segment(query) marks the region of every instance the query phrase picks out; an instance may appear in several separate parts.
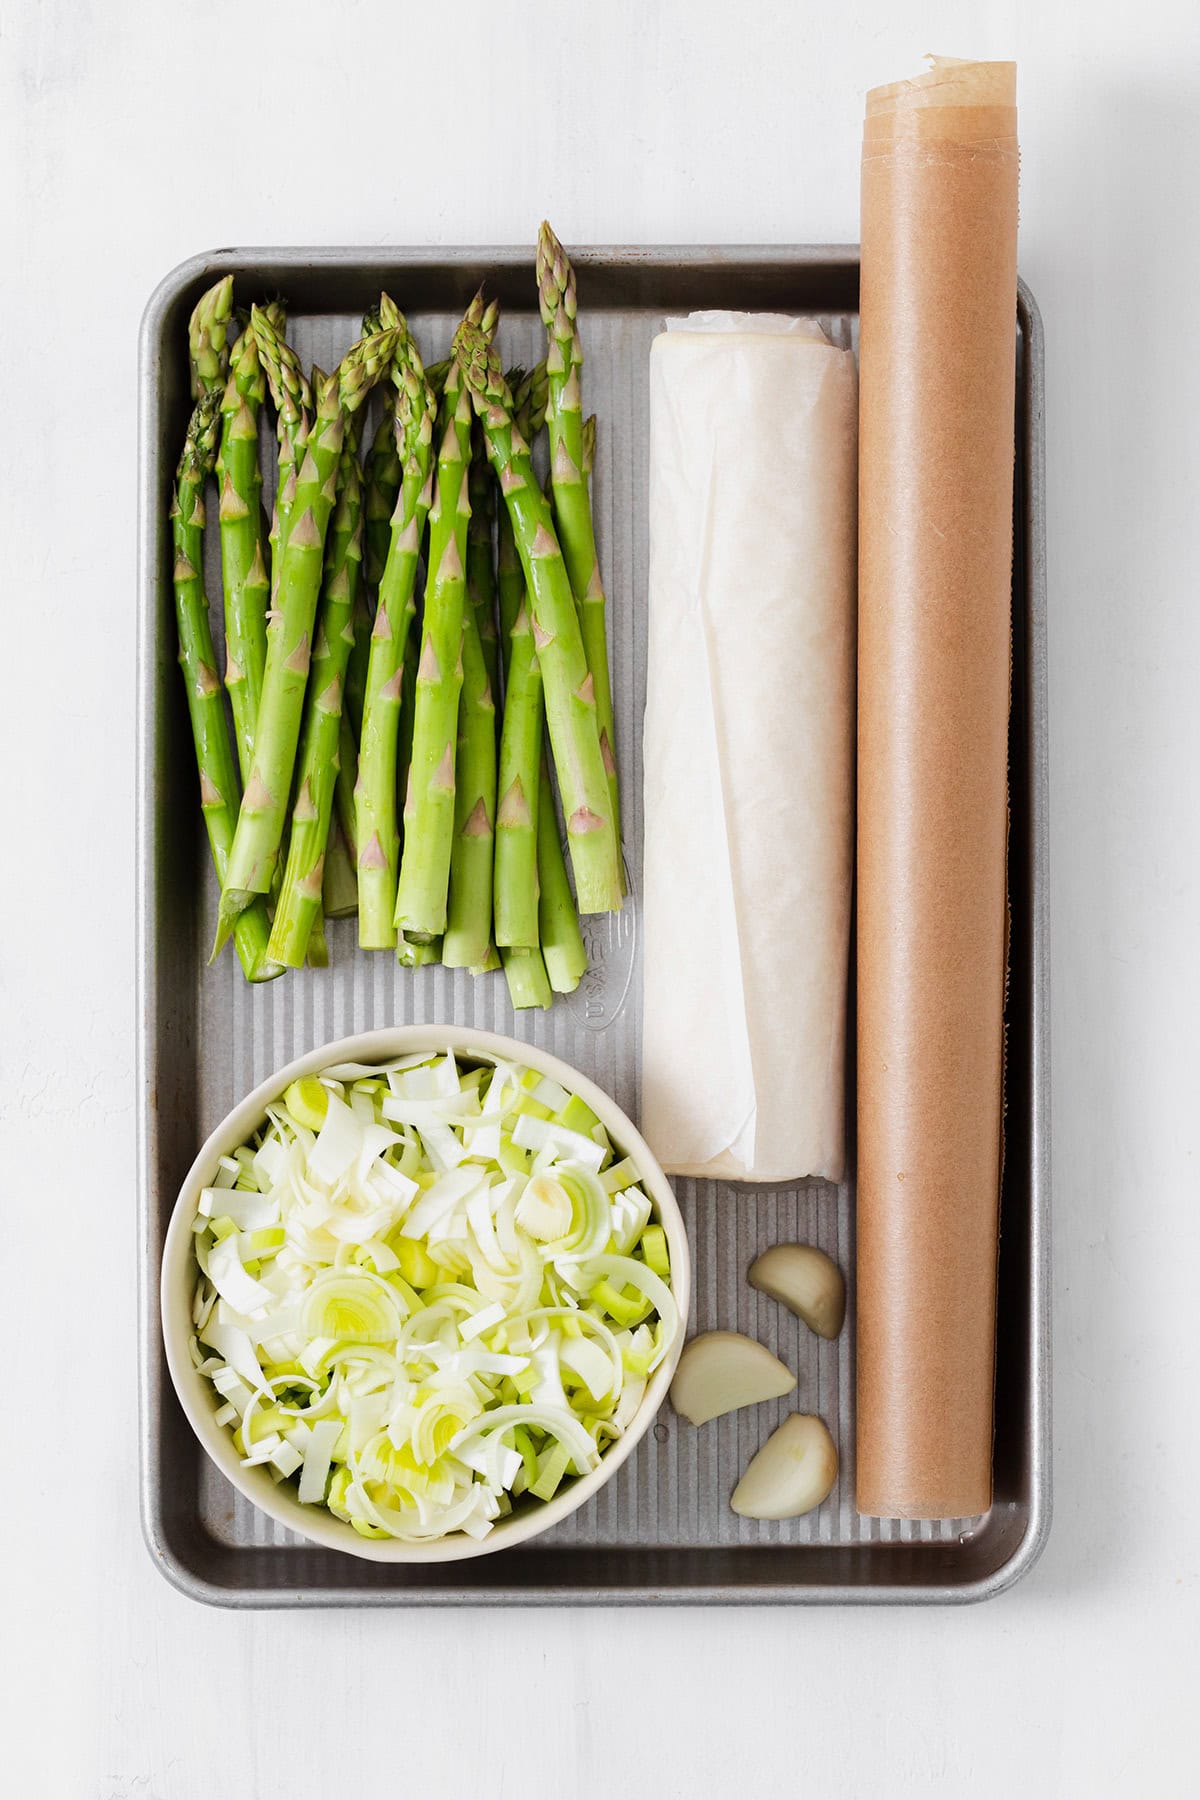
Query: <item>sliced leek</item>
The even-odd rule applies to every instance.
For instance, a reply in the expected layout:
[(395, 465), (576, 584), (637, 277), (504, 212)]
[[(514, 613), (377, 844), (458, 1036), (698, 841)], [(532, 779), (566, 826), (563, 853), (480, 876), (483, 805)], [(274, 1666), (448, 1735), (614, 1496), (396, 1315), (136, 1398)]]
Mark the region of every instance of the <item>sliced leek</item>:
[(192, 1361), (213, 1386), (218, 1422), (229, 1427), (242, 1460), (293, 1486), (303, 1504), (323, 1505), (363, 1535), (426, 1543), (455, 1530), (483, 1538), (517, 1503), (544, 1502), (597, 1463), (637, 1414), (650, 1373), (669, 1354), (681, 1329), (666, 1238), (632, 1160), (621, 1160), (588, 1105), (541, 1072), (499, 1061), (461, 1065), (450, 1051), (379, 1065), (346, 1064), (294, 1082), (269, 1109), (261, 1132), (222, 1163), (196, 1209)]

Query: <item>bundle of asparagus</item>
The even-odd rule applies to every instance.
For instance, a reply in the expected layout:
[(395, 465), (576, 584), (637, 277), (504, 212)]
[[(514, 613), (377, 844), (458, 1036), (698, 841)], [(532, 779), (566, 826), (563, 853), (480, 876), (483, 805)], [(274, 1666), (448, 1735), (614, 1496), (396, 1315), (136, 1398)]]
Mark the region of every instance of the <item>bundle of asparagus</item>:
[[(606, 618), (587, 481), (596, 421), (583, 418), (574, 271), (559, 241), (542, 225), (535, 274), (548, 355), (533, 371), (504, 371), (495, 342), (499, 308), (476, 295), (443, 362), (426, 370), (404, 316), (385, 293), (363, 320), (362, 334), (331, 374), (304, 370), (286, 338), (286, 312), (278, 301), (235, 317), (231, 276), (202, 295), (188, 327), (193, 403), (171, 508), (177, 629), (207, 832), (221, 890), (214, 958), (231, 936), (247, 979), (265, 982), (291, 967), (328, 961), (325, 919), (357, 911), (361, 947), (391, 949), (410, 967), (437, 960), (478, 973), (503, 965), (514, 1007), (545, 1007), (577, 986), (587, 964), (577, 912), (618, 910), (624, 887)], [(225, 641), (224, 681), (218, 673), (202, 572), (206, 484), (216, 476)], [(279, 471), (269, 532), (263, 512), (260, 416), (269, 392), (275, 415)], [(533, 469), (532, 445), (545, 425), (551, 477), (544, 494)], [(557, 774), (575, 888), (567, 872), (550, 767)], [(378, 427), (364, 433), (367, 402), (377, 386), (385, 396)]]

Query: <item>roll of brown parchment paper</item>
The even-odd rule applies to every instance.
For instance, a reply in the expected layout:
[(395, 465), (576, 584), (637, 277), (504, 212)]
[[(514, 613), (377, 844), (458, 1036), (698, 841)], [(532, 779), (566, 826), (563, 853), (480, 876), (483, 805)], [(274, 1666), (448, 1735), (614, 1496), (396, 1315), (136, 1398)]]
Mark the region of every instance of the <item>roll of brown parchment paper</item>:
[(934, 60), (929, 73), (868, 95), (862, 169), (858, 879), (858, 1351), (857, 1500), (862, 1513), (893, 1517), (966, 1517), (987, 1509), (991, 1496), (1006, 935), (1007, 727), (1009, 709), (1018, 161), (1014, 64)]

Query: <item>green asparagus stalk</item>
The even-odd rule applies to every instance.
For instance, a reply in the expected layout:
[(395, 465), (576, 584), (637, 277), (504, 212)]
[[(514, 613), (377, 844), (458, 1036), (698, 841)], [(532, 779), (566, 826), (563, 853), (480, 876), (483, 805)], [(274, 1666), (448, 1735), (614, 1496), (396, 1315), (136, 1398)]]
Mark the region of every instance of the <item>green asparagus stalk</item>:
[[(217, 877), (223, 881), (236, 826), (239, 793), (235, 763), (228, 736), (221, 683), (218, 679), (202, 573), (205, 483), (214, 466), (217, 443), (219, 391), (214, 388), (201, 399), (191, 417), (170, 511), (174, 555), (173, 578), (179, 652), (199, 773), (201, 805)], [(283, 972), (267, 956), (268, 924), (265, 902), (259, 898), (239, 916), (234, 933), (236, 951), (246, 976), (253, 981), (265, 981)]]
[(447, 924), (441, 958), (446, 966), (483, 970), (492, 947), (492, 907), (494, 828), (496, 808), (497, 754), (494, 700), (474, 607), (465, 608), (462, 639), (463, 677), (460, 699), (455, 784), (455, 830), (451, 853)]
[(396, 443), (393, 410), (387, 402), (364, 466), (364, 585), (355, 622), (355, 642), (346, 679), (350, 721), (356, 736), (360, 734), (370, 648), (372, 613), (389, 550), (392, 518), (399, 496), (402, 472)]
[(391, 519), (399, 494), (401, 475), (391, 404), (387, 401), (364, 467), (364, 579), (360, 587), (354, 622), (354, 640), (347, 668), (336, 799), (339, 820), (357, 868), (355, 787), (357, 782), (358, 743), (361, 733), (372, 630), (379, 587), (390, 541)]
[(347, 422), (337, 472), (338, 499), (328, 533), (325, 567), (298, 760), (297, 787), (286, 866), (271, 935), (270, 955), (285, 966), (298, 968), (303, 963), (309, 938), (323, 907), (324, 865), (333, 811), (345, 677), (353, 636), (354, 611), (358, 596), (362, 557), (362, 498), (354, 415)]
[[(507, 676), (508, 641), (526, 594), (525, 579), (507, 507), (501, 504), (497, 510), (497, 578), (501, 646)], [(531, 449), (545, 422), (547, 387), (544, 359), (529, 373), (518, 367), (511, 369), (506, 377), (513, 399), (513, 418), (516, 429)]]
[(346, 681), (346, 714), (352, 747), (361, 731), (361, 725), (373, 616), (368, 596), (361, 590), (358, 598), (354, 623), (354, 642), (351, 648)]
[[(573, 991), (587, 962), (565, 868), (549, 773), (543, 758), (544, 711), (540, 683), (540, 669), (534, 652), (531, 667), (536, 692), (528, 711), (536, 716), (536, 735), (531, 747), (525, 738), (521, 754), (528, 760), (521, 784), (538, 797), (529, 799), (537, 820), (532, 834), (510, 836), (497, 828), (496, 918), (499, 937), (503, 893), (510, 898), (516, 892), (533, 893), (539, 944), (543, 927), (549, 939), (545, 948), (500, 950), (513, 1009), (548, 1008), (552, 1001), (552, 985), (564, 992)], [(525, 582), (507, 508), (501, 507), (498, 519), (498, 579), (500, 591), (501, 642), (505, 653), (506, 684), (505, 715), (508, 744), (502, 731), (500, 795), (510, 790), (508, 757), (513, 751), (513, 719), (521, 719), (523, 673), (519, 661), (515, 682), (510, 669), (514, 627), (525, 614)], [(516, 369), (507, 376), (514, 396), (514, 420), (522, 436), (531, 446), (545, 419), (547, 391), (545, 362), (528, 374)], [(536, 839), (533, 875), (506, 867), (502, 880), (499, 873), (502, 856), (509, 856), (511, 841), (521, 842), (526, 857), (528, 835)]]
[(549, 771), (543, 758), (539, 798), (537, 841), (539, 881), (539, 939), (550, 984), (555, 992), (569, 993), (575, 990), (588, 966), (579, 920), (567, 876)]
[(323, 912), (319, 910), (314, 918), (306, 950), (306, 960), (309, 967), (321, 969), (328, 967), (330, 962), (325, 926), (325, 918)]
[[(444, 392), (446, 377), (451, 365), (451, 359), (447, 358), (426, 367), (426, 379), (436, 398), (440, 402)], [(473, 300), (472, 307), (477, 303)]]
[(472, 451), (468, 482), (468, 489), (471, 511), (468, 526), (466, 561), (466, 593), (480, 642), (492, 695), (499, 697), (499, 649), (496, 620), (497, 595), (493, 540), (496, 517), (495, 492), (486, 448), (477, 425), (472, 434)]
[[(443, 934), (447, 927), (449, 878), (456, 823), (456, 748), (459, 701), (464, 675), (465, 560), (470, 501), (467, 480), (470, 462), (472, 407), (457, 357), (452, 357), (446, 373), (438, 416), (438, 449), (436, 483), (429, 523), (428, 573), (416, 687), (412, 751), (404, 810), (404, 839), (394, 920), (406, 937), (418, 943)], [(471, 325), (485, 344), (489, 341), (478, 325)]]
[(421, 633), (414, 620), (414, 629), (410, 630), (405, 648), (399, 721), (397, 755), (397, 794), (404, 795), (407, 790), (409, 770), (411, 766), (416, 695), (416, 686), (421, 644)]
[(392, 425), (402, 464), (401, 487), (391, 523), (387, 555), (380, 582), (378, 604), (370, 646), (355, 797), (359, 887), (359, 941), (364, 947), (387, 948), (396, 944), (394, 915), (399, 847), (397, 820), (397, 745), (406, 649), (415, 610), (414, 592), (421, 541), (432, 498), (431, 483), (435, 406), (416, 347), (402, 322), (398, 327), (392, 372), (396, 395)]
[(533, 1008), (548, 1009), (552, 1003), (553, 996), (542, 951), (535, 949), (502, 947), (499, 952), (506, 979), (510, 999), (514, 1010), (524, 1010)]
[[(358, 859), (357, 840), (357, 806), (356, 793), (358, 761), (358, 750), (346, 705), (344, 702), (340, 724), (335, 786), (335, 811), (341, 833), (353, 867), (357, 868)], [(351, 649), (351, 661), (355, 652)]]
[[(344, 440), (344, 420), (360, 406), (394, 353), (397, 332), (388, 329), (353, 346), (315, 399), (315, 418), (298, 468), (289, 471), (278, 497), (282, 541), (277, 593), (268, 625), (268, 650), (251, 773), (243, 798), (223, 891), (216, 949), (254, 894), (269, 892), (279, 857), (309, 669), (311, 639), (322, 575), (325, 534), (336, 497), (336, 472)], [(284, 387), (280, 339), (264, 312), (255, 307), (251, 320), (273, 390)]]
[(561, 788), (579, 906), (585, 912), (616, 911), (621, 906), (622, 886), (609, 783), (599, 739), (594, 680), (589, 669), (570, 581), (555, 532), (549, 505), (537, 485), (528, 446), (514, 427), (511, 396), (497, 356), (479, 329), (464, 323), (455, 338), (458, 360), (485, 431), (489, 452), (510, 516), (527, 583), (555, 763)]
[[(525, 581), (507, 508), (502, 507), (498, 522), (498, 577), (505, 678), (505, 697), (500, 740), (494, 883), (495, 935), (498, 946), (536, 948), (539, 942), (537, 824), (544, 713), (541, 676), (525, 594)], [(539, 403), (535, 378), (513, 369), (508, 377), (514, 396), (514, 423), (529, 444), (544, 417), (545, 380), (543, 368)]]
[(202, 295), (189, 319), (189, 351), (192, 399), (197, 400), (207, 393), (224, 389), (228, 373), (227, 347), (233, 310), (232, 302), (233, 276), (228, 274)]
[(529, 371), (515, 370), (509, 378), (509, 384), (513, 395), (514, 421), (530, 447), (546, 422), (549, 394), (547, 362), (543, 359)]
[(282, 566), (285, 525), (290, 516), (295, 495), (298, 463), (304, 451), (312, 424), (313, 402), (311, 386), (292, 348), (279, 332), (277, 356), (265, 359), (260, 349), (260, 358), (276, 410), (276, 430), (278, 450), (278, 478), (270, 531), (271, 602), (273, 611)]
[[(497, 770), (496, 706), (500, 691), (493, 537), (496, 513), (493, 478), (478, 422), (472, 427), (468, 490), (470, 508), (466, 552), (466, 600), (463, 642), (464, 670), (456, 763), (455, 837), (451, 857), (447, 924), (442, 961), (449, 967), (466, 967), (478, 975), (500, 966), (492, 936), (492, 903)], [(499, 308), (483, 307), (478, 296), (468, 317), (479, 313), (481, 327), (490, 338), (494, 333)]]
[(537, 267), (541, 316), (548, 333), (547, 369), (549, 389), (547, 423), (549, 432), (555, 521), (573, 593), (579, 606), (585, 651), (594, 686), (600, 744), (610, 790), (611, 815), (618, 848), (621, 841), (615, 731), (605, 621), (606, 601), (596, 550), (591, 502), (588, 488), (580, 380), (583, 355), (577, 320), (575, 274), (564, 249), (546, 221), (539, 232)]
[[(231, 371), (222, 402), (222, 428), (217, 467), (226, 649), (225, 684), (230, 696), (241, 781), (249, 780), (258, 707), (266, 658), (266, 613), (270, 584), (264, 542), (257, 426), (266, 386), (253, 326), (249, 324), (235, 343), (231, 357)], [(284, 329), (283, 308), (275, 304), (266, 308), (278, 330)]]
[(358, 899), (357, 878), (353, 862), (345, 841), (335, 808), (330, 824), (323, 871), (322, 905), (325, 918), (338, 918), (353, 915), (357, 910)]
[(532, 624), (523, 595), (517, 616), (506, 638), (506, 684), (499, 757), (494, 894), (496, 943), (500, 946), (535, 948), (539, 942), (538, 911), (537, 811), (543, 726), (542, 676), (534, 644)]
[(497, 526), (497, 575), (500, 639), (507, 683), (510, 639), (517, 617), (525, 602), (525, 579), (507, 507), (501, 506), (498, 511)]
[(397, 959), (401, 966), (414, 969), (430, 965), (441, 963), (442, 938), (435, 938), (426, 943), (410, 943), (401, 936), (398, 940), (397, 951)]
[(369, 590), (378, 590), (390, 545), (392, 517), (399, 495), (402, 476), (401, 458), (396, 445), (393, 414), (386, 406), (364, 464), (364, 577)]

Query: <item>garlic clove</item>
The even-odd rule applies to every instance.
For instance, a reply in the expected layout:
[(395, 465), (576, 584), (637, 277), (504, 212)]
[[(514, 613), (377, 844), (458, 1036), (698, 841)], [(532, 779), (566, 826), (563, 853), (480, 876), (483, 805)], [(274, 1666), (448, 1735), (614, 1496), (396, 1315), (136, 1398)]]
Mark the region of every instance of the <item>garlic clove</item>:
[(800, 1516), (819, 1506), (831, 1493), (838, 1476), (838, 1453), (824, 1421), (813, 1415), (792, 1414), (782, 1423), (750, 1461), (729, 1502), (734, 1512), (746, 1518), (781, 1519)]
[(783, 1244), (769, 1249), (755, 1260), (747, 1274), (750, 1285), (776, 1299), (793, 1311), (820, 1337), (832, 1340), (838, 1336), (844, 1320), (846, 1301), (845, 1283), (840, 1269), (825, 1253), (814, 1246), (805, 1244)]
[(676, 1412), (696, 1426), (725, 1413), (791, 1392), (796, 1386), (796, 1377), (764, 1345), (739, 1334), (726, 1331), (714, 1331), (698, 1336), (685, 1345), (669, 1394)]

